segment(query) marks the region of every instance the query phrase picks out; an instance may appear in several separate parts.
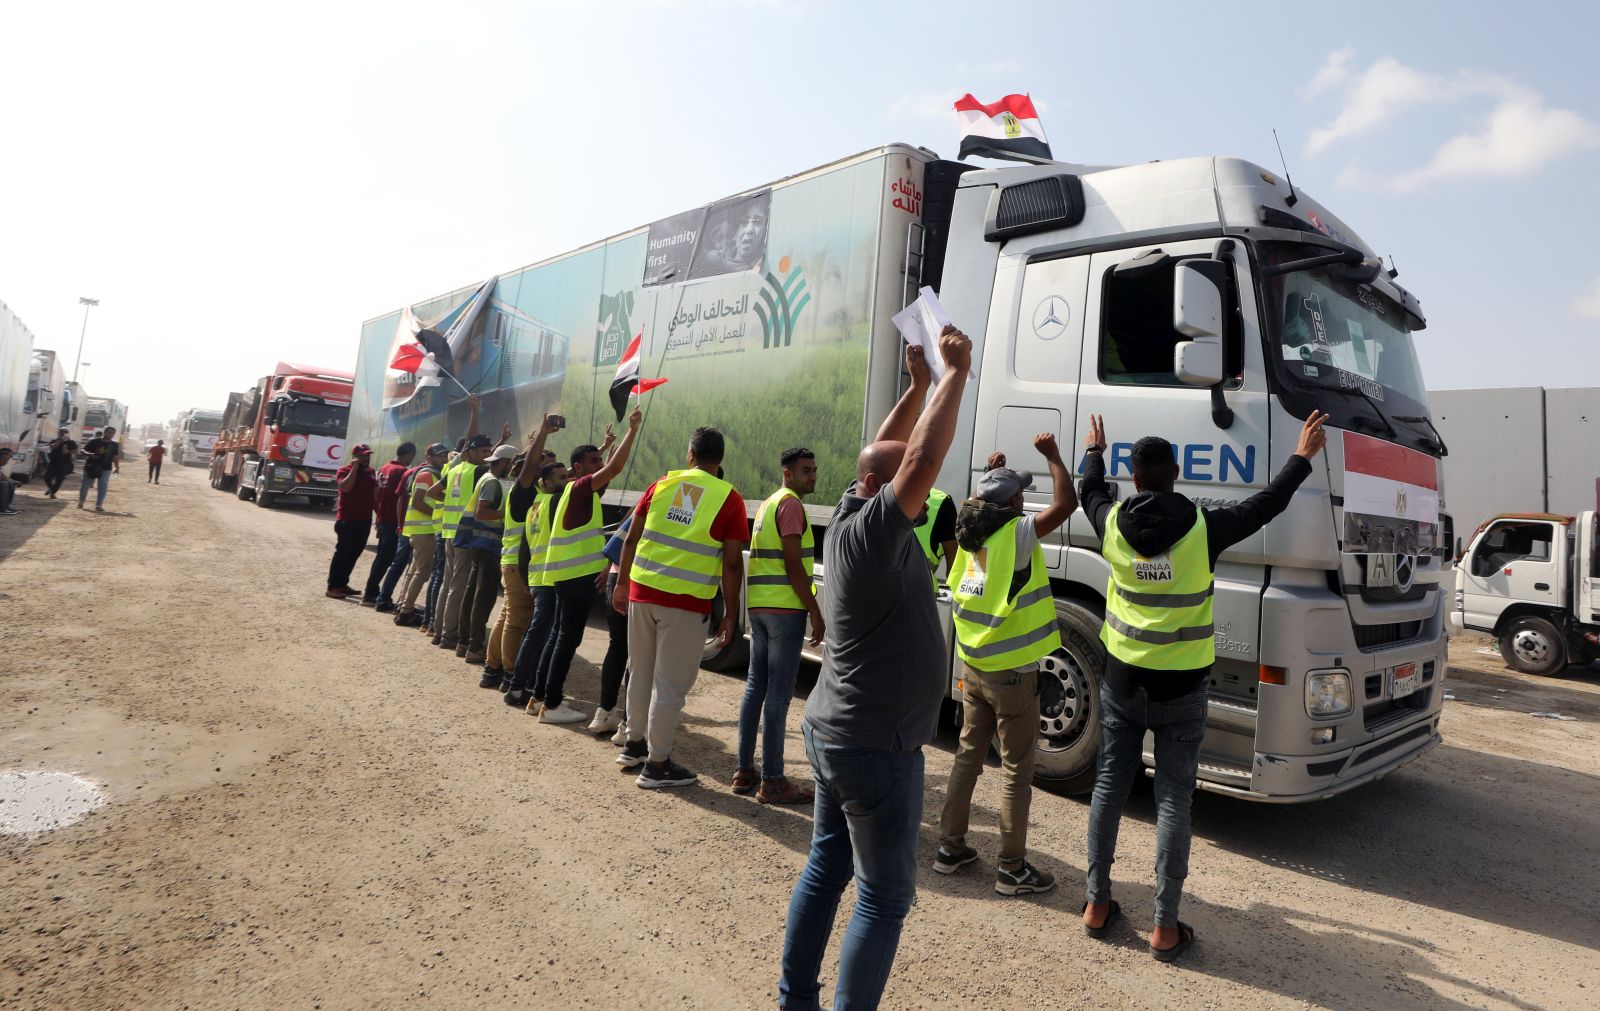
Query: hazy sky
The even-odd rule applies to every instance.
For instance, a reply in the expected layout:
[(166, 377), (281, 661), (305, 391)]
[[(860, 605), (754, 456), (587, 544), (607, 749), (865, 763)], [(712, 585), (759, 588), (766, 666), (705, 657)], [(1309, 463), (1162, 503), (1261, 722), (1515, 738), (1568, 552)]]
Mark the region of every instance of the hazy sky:
[(1489, 3), (1187, 4), (760, 2), (756, 0), (621, 0), (611, 3), (453, 3), (99, 4), (60, 2), (0, 5), (0, 294), (46, 346), (74, 356), (83, 294), (101, 299), (88, 324), (86, 389), (131, 403), (134, 423), (162, 420), (189, 406), (218, 406), (282, 358), (351, 369), (362, 320), (648, 221), (884, 142), (905, 141), (954, 155), (954, 98), (1032, 92), (1057, 158), (1101, 164), (1231, 153), (1276, 167), (1270, 128), (1279, 128), (1294, 180), (1394, 260), (1431, 320), (1419, 342), (1430, 387), (1600, 385), (1600, 256), (1594, 256), (1600, 80), (1594, 49), (1600, 6)]

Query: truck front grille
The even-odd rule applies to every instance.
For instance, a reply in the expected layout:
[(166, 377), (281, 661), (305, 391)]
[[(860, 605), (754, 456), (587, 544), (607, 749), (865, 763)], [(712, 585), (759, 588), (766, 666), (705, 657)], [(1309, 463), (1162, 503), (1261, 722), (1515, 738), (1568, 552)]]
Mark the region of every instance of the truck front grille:
[(1406, 643), (1419, 638), (1423, 627), (1423, 621), (1410, 621), (1397, 623), (1353, 626), (1354, 636), (1358, 647), (1363, 653), (1392, 647), (1402, 643)]
[(1386, 604), (1416, 602), (1422, 600), (1430, 590), (1429, 585), (1415, 584), (1403, 591), (1394, 587), (1375, 587), (1361, 586), (1360, 591), (1361, 600), (1369, 604)]

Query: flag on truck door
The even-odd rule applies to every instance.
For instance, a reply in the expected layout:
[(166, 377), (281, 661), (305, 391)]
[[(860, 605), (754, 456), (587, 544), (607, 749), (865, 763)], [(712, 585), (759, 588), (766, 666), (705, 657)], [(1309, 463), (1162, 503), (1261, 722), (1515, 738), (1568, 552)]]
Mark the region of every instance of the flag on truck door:
[(623, 418), (629, 397), (633, 395), (641, 395), (667, 382), (667, 378), (640, 379), (642, 348), (642, 328), (633, 338), (624, 353), (609, 390), (609, 397), (619, 423)]
[(1051, 153), (1047, 139), (1030, 97), (1026, 95), (1008, 95), (993, 103), (982, 104), (969, 93), (955, 103), (960, 141), (959, 158), (964, 159), (972, 155), (1017, 160), (1051, 159)]

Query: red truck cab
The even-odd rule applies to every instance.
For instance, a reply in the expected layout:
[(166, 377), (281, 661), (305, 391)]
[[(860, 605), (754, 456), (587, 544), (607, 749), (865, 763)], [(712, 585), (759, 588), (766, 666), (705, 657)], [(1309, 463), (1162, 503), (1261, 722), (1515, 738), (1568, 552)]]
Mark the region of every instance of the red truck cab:
[(258, 381), (254, 389), (230, 395), (222, 432), (213, 450), (211, 481), (213, 488), (233, 491), (242, 500), (252, 500), (266, 508), (285, 495), (302, 496), (310, 501), (332, 503), (338, 498), (334, 474), (343, 463), (353, 376), (350, 372), (279, 362), (272, 373)]

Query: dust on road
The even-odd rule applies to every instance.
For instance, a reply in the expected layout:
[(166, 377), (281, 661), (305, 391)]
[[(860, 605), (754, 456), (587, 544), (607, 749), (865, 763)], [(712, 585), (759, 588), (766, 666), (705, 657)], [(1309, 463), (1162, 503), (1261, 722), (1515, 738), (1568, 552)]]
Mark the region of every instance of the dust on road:
[[(458, 1006), (739, 1008), (773, 1006), (786, 903), (810, 838), (809, 812), (764, 807), (727, 791), (741, 681), (705, 672), (690, 698), (676, 756), (703, 775), (698, 788), (641, 792), (613, 763), (614, 749), (577, 729), (540, 725), (475, 686), (478, 672), (369, 610), (321, 596), (332, 539), (331, 515), (294, 506), (264, 511), (208, 489), (203, 471), (170, 467), (157, 488), (130, 462), (100, 516), (26, 488), (0, 535), (0, 771), (71, 772), (103, 787), (107, 803), (68, 828), (0, 839), (0, 1003), (20, 1007), (197, 1006)], [(1030, 855), (1063, 885), (1040, 899), (1003, 899), (992, 891), (998, 775), (980, 778), (971, 839), (984, 861), (953, 879), (924, 873), (884, 1004), (892, 1008), (1251, 1007), (1426, 1008), (1593, 1007), (1600, 994), (1594, 828), (1600, 805), (1600, 674), (1528, 679), (1455, 642), (1441, 747), (1387, 780), (1313, 806), (1267, 807), (1199, 794), (1185, 916), (1201, 938), (1183, 964), (1159, 966), (1145, 954), (1154, 842), (1150, 797), (1136, 794), (1122, 829), (1117, 893), (1132, 919), (1106, 945), (1079, 932), (1086, 805), (1037, 792)], [(954, 738), (946, 732), (928, 755), (922, 850), (930, 862)], [(571, 692), (592, 708), (604, 633), (593, 630), (574, 666)], [(797, 710), (791, 717), (789, 774), (805, 776)]]

